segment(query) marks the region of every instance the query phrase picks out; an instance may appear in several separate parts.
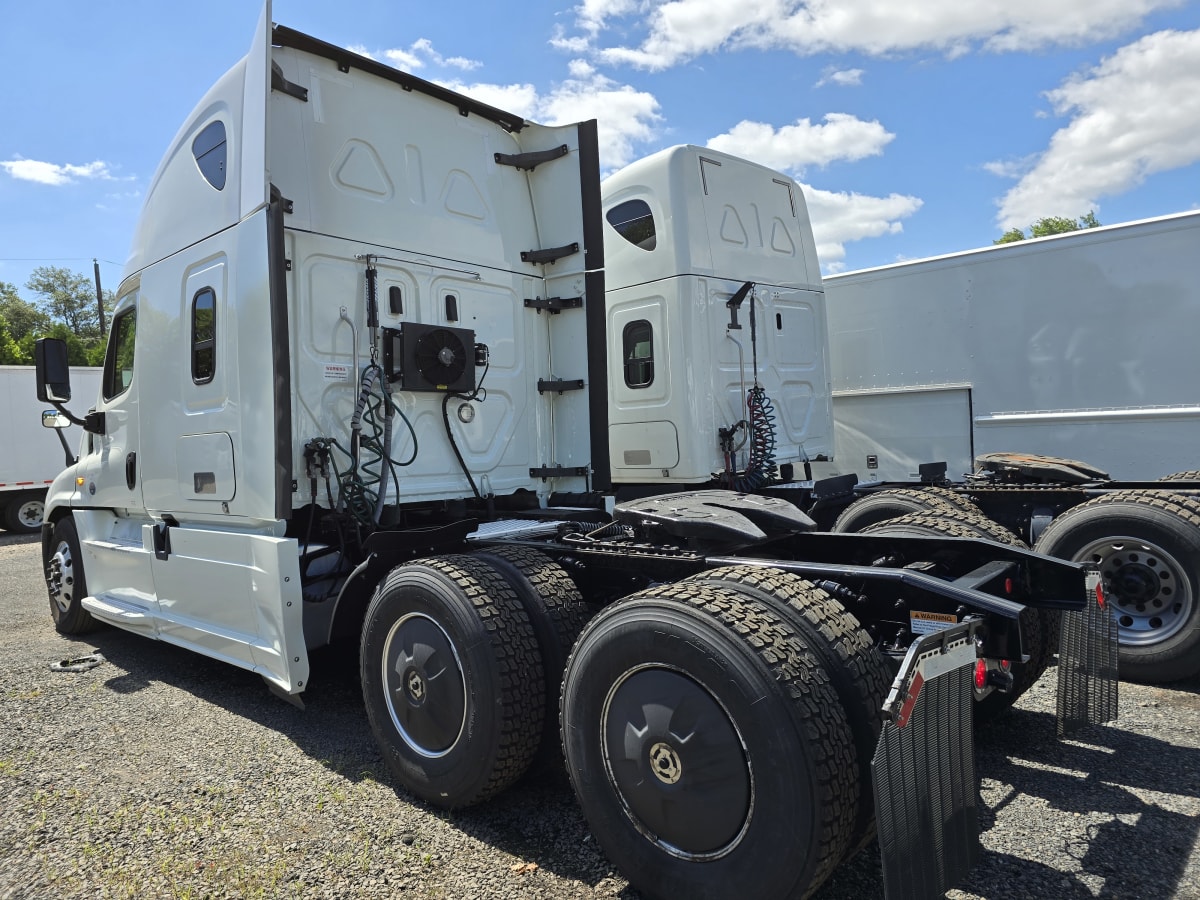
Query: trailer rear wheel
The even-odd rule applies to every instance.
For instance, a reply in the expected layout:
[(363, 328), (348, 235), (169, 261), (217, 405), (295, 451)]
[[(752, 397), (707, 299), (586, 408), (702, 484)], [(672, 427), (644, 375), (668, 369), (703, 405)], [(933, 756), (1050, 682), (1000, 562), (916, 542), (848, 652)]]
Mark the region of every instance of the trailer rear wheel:
[(1200, 470), (1188, 470), (1169, 474), (1156, 480), (1160, 482), (1173, 482), (1177, 481), (1200, 482)]
[(574, 791), (599, 845), (646, 897), (777, 898), (808, 896), (840, 861), (849, 835), (843, 825), (858, 798), (850, 733), (839, 703), (822, 667), (785, 619), (752, 598), (728, 589), (695, 583), (682, 583), (649, 589), (602, 610), (585, 629), (566, 667), (562, 702), (563, 746)]
[(453, 809), (481, 801), (503, 790), (524, 772), (537, 748), (545, 712), (544, 679), (534, 630), (514, 590), (486, 564), (470, 556), (445, 556), (419, 560), (394, 568), (377, 589), (366, 613), (361, 642), (361, 679), (369, 722), (384, 758), (403, 787), (434, 805)]
[(48, 589), (51, 615), (58, 633), (68, 635), (78, 635), (94, 631), (100, 624), (83, 608), (81, 600), (88, 595), (77, 531), (73, 520), (68, 516), (55, 523), (49, 545), (45, 546), (43, 557), (45, 575)]
[(1105, 594), (1114, 607), (1119, 630), (1121, 676), (1129, 680), (1153, 683), (1175, 681), (1200, 672), (1200, 514), (1191, 501), (1158, 491), (1124, 491), (1093, 499), (1062, 514), (1045, 529), (1035, 548), (1042, 553), (1094, 565), (1101, 570)]
[(521, 547), (491, 547), (473, 555), (493, 568), (515, 591), (531, 621), (537, 640), (543, 667), (547, 713), (545, 717), (541, 744), (538, 754), (539, 762), (561, 765), (561, 745), (557, 716), (563, 671), (571, 649), (593, 612), (592, 607), (585, 603), (577, 586), (563, 567), (542, 552)]
[(44, 494), (38, 493), (22, 493), (7, 501), (3, 511), (3, 519), (4, 527), (12, 533), (23, 534), (33, 533), (39, 531), (42, 525), (44, 510)]
[(946, 489), (935, 489), (902, 488), (883, 490), (869, 495), (854, 502), (839, 515), (832, 529), (836, 533), (852, 533), (861, 532), (870, 525), (908, 514), (933, 513), (949, 509), (979, 512), (978, 508), (968, 499)]

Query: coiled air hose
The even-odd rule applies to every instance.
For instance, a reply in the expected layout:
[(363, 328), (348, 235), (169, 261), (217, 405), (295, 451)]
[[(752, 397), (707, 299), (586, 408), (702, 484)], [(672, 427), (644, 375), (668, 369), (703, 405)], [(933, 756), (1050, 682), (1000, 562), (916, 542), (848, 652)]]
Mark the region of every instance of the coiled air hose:
[[(387, 478), (391, 478), (399, 494), (399, 482), (396, 468), (410, 465), (415, 461), (418, 451), (417, 437), (412, 424), (392, 399), (383, 370), (373, 362), (364, 368), (360, 381), (360, 389), (351, 423), (351, 447), (347, 449), (335, 441), (335, 446), (350, 459), (349, 467), (343, 472), (333, 462), (339, 488), (338, 509), (343, 509), (361, 525), (379, 524), (387, 492)], [(398, 461), (390, 456), (393, 420), (397, 414), (404, 423), (412, 439), (412, 452), (406, 460)]]

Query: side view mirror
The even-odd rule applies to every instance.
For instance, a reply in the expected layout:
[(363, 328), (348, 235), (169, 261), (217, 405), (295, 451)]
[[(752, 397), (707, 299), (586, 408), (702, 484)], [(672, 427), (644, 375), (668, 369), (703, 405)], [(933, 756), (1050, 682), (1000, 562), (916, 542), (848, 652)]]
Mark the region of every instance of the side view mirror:
[(41, 421), (43, 427), (62, 430), (67, 428), (72, 424), (67, 416), (55, 410), (45, 410), (42, 414)]
[(44, 338), (36, 341), (34, 357), (36, 375), (37, 397), (40, 402), (61, 403), (70, 402), (71, 392), (67, 347), (65, 341), (55, 338)]

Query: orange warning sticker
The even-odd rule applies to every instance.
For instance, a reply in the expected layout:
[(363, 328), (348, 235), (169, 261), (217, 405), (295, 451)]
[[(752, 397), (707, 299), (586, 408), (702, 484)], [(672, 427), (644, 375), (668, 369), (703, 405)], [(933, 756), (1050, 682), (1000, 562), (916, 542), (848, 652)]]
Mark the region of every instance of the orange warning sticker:
[(910, 629), (915, 634), (928, 634), (949, 628), (957, 624), (957, 619), (954, 614), (919, 611), (910, 611)]

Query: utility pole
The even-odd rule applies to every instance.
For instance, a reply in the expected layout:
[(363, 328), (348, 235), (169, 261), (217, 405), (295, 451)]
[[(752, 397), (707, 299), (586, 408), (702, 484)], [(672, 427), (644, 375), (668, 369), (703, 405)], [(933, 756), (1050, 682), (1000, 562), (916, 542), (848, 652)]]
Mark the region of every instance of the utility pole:
[(94, 274), (99, 321), (101, 336), (102, 341), (106, 336), (106, 327), (102, 293), (98, 260), (94, 257)]

